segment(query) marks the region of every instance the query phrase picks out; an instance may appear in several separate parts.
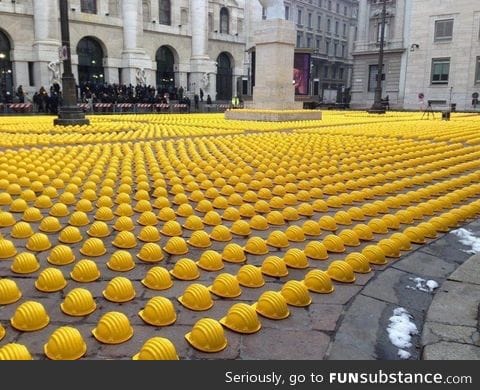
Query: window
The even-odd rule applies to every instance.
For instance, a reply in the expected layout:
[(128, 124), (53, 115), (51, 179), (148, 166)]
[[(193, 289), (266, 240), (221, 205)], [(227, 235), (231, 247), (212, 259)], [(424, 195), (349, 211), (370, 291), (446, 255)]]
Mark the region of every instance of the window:
[(265, 7), (262, 7), (262, 20), (266, 20), (267, 18), (267, 11)]
[(297, 12), (297, 24), (301, 25), (302, 23), (302, 12), (303, 11), (299, 10)]
[(341, 54), (342, 58), (345, 58), (346, 56), (346, 48), (345, 44), (342, 44)]
[(310, 48), (311, 48), (312, 39), (311, 37), (307, 37), (307, 47)]
[(477, 57), (476, 62), (476, 72), (475, 83), (480, 83), (480, 57)]
[(328, 66), (325, 66), (324, 69), (324, 78), (327, 79), (329, 75), (329, 70)]
[(431, 84), (448, 84), (449, 78), (450, 62), (450, 58), (439, 58), (437, 59), (432, 59), (432, 67)]
[(338, 2), (336, 5), (336, 13), (340, 13), (340, 5)]
[(321, 15), (318, 15), (317, 18), (317, 28), (320, 32), (321, 30), (321, 23), (322, 19)]
[(337, 21), (335, 21), (335, 34), (338, 35), (339, 31), (339, 22)]
[(297, 34), (297, 41), (296, 45), (297, 47), (301, 47), (302, 40), (302, 36), (301, 34)]
[(338, 43), (334, 43), (334, 56), (337, 56), (338, 54)]
[(344, 6), (344, 15), (347, 16), (348, 14), (348, 7), (346, 6)]
[[(375, 90), (376, 88), (378, 73), (378, 65), (370, 65), (369, 68), (369, 76), (368, 91), (371, 92)], [(384, 89), (384, 85), (385, 77), (384, 68), (383, 66), (383, 71), (381, 76), (382, 84), (382, 89)]]
[(342, 80), (344, 79), (344, 68), (340, 68), (339, 71), (339, 79)]
[(316, 39), (316, 48), (319, 49), (320, 47), (320, 41), (321, 43), (320, 39)]
[(213, 13), (209, 12), (208, 15), (208, 27), (209, 31), (214, 31), (214, 30)]
[(285, 20), (289, 20), (290, 16), (290, 8), (289, 6), (285, 6)]
[(329, 54), (330, 48), (330, 42), (328, 41), (326, 41), (326, 47), (325, 45), (326, 49), (326, 53), (328, 57)]
[(328, 3), (328, 10), (331, 10), (332, 8), (332, 1), (329, 0)]
[(159, 0), (159, 23), (165, 25), (171, 25), (171, 4), (170, 0)]
[(34, 73), (34, 62), (28, 62), (28, 72), (29, 86), (35, 86)]
[(327, 32), (329, 32), (330, 34), (331, 30), (331, 20), (329, 19), (327, 19)]
[(346, 23), (343, 23), (343, 36), (345, 37), (347, 35), (346, 30), (347, 32), (347, 27)]
[(312, 13), (308, 13), (308, 27), (311, 28), (312, 26)]
[(453, 19), (449, 19), (445, 20), (439, 20), (435, 21), (435, 25), (434, 40), (437, 41), (443, 41), (452, 40), (453, 32)]
[(243, 34), (243, 19), (238, 18), (237, 21), (237, 30), (238, 34)]
[(318, 3), (318, 7), (322, 7), (322, 0), (319, 0)]
[(95, 0), (81, 0), (81, 12), (85, 13), (96, 14), (97, 12), (97, 1)]
[(222, 7), (220, 11), (220, 33), (228, 34), (229, 32), (229, 12), (227, 8), (226, 7)]

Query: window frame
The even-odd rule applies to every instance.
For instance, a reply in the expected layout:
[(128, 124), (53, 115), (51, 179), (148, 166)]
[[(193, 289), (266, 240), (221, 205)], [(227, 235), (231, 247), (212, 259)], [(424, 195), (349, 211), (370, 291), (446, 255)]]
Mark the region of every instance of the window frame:
[[(451, 58), (449, 57), (444, 57), (440, 58), (432, 58), (431, 63), (431, 70), (430, 81), (431, 85), (448, 85), (449, 83), (450, 66), (451, 62)], [(441, 79), (444, 74), (445, 76), (445, 73), (438, 73), (439, 77), (439, 80), (434, 80), (434, 75), (435, 77), (436, 73), (434, 73), (436, 65), (443, 65), (447, 64), (448, 66), (448, 71), (446, 74), (447, 78), (448, 79), (444, 80)]]
[[(434, 27), (434, 42), (445, 42), (452, 41), (453, 39), (454, 19), (455, 18), (448, 18), (444, 19), (441, 19), (435, 20)], [(448, 35), (442, 36), (438, 36), (437, 33), (438, 32), (437, 28), (442, 22), (446, 25), (448, 24), (446, 23), (451, 23), (451, 33), (448, 37)], [(446, 30), (447, 26), (442, 29)]]
[[(378, 64), (369, 64), (368, 67), (368, 84), (367, 88), (368, 92), (375, 92), (378, 74), (379, 74), (378, 69)], [(384, 63), (381, 75), (382, 79), (382, 90), (384, 90), (386, 79), (386, 68)], [(371, 71), (376, 68), (376, 75), (373, 79), (372, 76), (373, 72)]]
[(228, 8), (226, 7), (221, 7), (219, 15), (219, 29), (218, 31), (222, 34), (229, 34), (230, 32), (230, 12)]
[(95, 14), (97, 14), (98, 10), (98, 5), (96, 0), (81, 0), (80, 3), (80, 9), (82, 13)]
[(480, 56), (477, 56), (476, 59), (476, 65), (475, 80), (475, 84), (480, 84)]

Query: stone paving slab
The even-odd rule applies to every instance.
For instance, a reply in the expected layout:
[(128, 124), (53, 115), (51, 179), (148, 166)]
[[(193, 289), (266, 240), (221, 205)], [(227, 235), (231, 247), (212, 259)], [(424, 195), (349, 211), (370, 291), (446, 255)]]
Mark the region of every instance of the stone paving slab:
[(424, 350), (422, 358), (425, 360), (480, 360), (480, 347), (471, 345), (451, 342), (447, 342), (443, 341), (435, 344), (426, 346)]
[(480, 269), (480, 255), (475, 255), (467, 262), (460, 267), (455, 270), (448, 278), (448, 280), (469, 283), (473, 284), (480, 285), (480, 275), (479, 277)]

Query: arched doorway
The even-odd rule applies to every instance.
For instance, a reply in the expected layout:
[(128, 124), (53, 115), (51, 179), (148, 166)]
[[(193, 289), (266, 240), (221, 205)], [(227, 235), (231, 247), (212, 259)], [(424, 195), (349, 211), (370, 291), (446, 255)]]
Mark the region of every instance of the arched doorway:
[(217, 58), (217, 73), (216, 78), (217, 100), (230, 100), (232, 97), (232, 66), (230, 58), (227, 53), (223, 52)]
[(104, 72), (103, 63), (104, 53), (101, 45), (96, 39), (89, 37), (84, 37), (79, 42), (76, 49), (78, 56), (79, 66), (78, 64), (79, 85), (82, 87), (87, 85), (104, 84)]
[(156, 55), (157, 70), (156, 73), (156, 81), (157, 91), (163, 96), (164, 93), (174, 94), (175, 90), (175, 79), (174, 66), (175, 60), (173, 51), (169, 47), (165, 46), (162, 46), (157, 50)]
[(13, 98), (13, 85), (12, 68), (12, 64), (10, 59), (10, 55), (11, 47), (9, 38), (0, 30), (0, 102), (11, 102)]

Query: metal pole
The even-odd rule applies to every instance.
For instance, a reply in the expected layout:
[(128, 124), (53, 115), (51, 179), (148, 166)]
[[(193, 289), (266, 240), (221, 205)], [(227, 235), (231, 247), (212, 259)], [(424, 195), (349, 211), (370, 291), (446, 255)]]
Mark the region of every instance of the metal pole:
[(90, 123), (88, 119), (86, 119), (83, 111), (77, 105), (76, 82), (72, 70), (68, 13), (68, 0), (59, 0), (60, 19), (61, 29), (62, 46), (67, 49), (65, 51), (66, 56), (63, 60), (62, 89), (62, 106), (59, 108), (58, 119), (53, 120), (55, 125), (61, 125), (65, 126), (70, 125), (87, 125)]
[(381, 101), (382, 97), (382, 81), (384, 58), (385, 30), (386, 18), (386, 0), (383, 0), (381, 19), (380, 47), (379, 50), (377, 78), (376, 83), (374, 102), (369, 112), (371, 113), (384, 114), (386, 109), (383, 106)]

